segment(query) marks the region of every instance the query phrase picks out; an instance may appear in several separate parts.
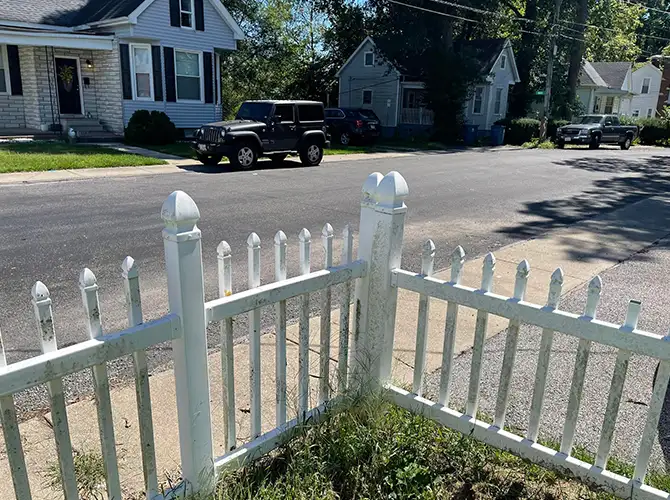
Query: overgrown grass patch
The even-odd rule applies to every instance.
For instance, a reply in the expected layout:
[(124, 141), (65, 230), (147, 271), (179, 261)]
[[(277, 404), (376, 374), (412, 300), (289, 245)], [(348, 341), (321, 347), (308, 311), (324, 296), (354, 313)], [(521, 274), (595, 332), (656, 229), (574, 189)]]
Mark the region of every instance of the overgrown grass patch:
[(522, 147), (528, 149), (555, 149), (555, 144), (550, 140), (540, 141), (540, 138), (534, 138), (530, 141), (526, 142), (522, 144)]
[(110, 148), (93, 145), (73, 145), (62, 142), (16, 142), (0, 143), (0, 173), (27, 171), (43, 171), (69, 169), (98, 168), (125, 166), (139, 166), (165, 164), (163, 160), (120, 151)]

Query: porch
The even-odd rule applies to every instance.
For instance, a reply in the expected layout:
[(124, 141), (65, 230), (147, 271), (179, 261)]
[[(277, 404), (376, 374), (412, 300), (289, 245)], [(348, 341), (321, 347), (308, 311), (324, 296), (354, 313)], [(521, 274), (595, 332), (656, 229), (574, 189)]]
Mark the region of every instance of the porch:
[(400, 125), (408, 125), (431, 126), (434, 124), (434, 112), (426, 107), (425, 91), (423, 83), (402, 83), (402, 97), (400, 115)]

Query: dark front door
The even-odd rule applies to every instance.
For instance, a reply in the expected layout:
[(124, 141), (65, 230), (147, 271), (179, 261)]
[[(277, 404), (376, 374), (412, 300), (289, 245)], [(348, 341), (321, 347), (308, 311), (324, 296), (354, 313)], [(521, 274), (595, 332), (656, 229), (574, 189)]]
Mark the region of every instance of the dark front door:
[(61, 114), (82, 114), (81, 97), (81, 92), (78, 69), (78, 60), (70, 58), (62, 58), (56, 57), (55, 61), (56, 77), (58, 93), (59, 109)]

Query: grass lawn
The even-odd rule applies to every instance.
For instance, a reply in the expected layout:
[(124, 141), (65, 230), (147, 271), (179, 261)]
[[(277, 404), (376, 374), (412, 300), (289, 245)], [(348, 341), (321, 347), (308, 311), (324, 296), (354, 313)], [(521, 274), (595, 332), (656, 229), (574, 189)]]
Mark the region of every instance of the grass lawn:
[(163, 145), (141, 146), (142, 147), (163, 153), (181, 157), (188, 158), (197, 159), (195, 151), (190, 147), (190, 143), (186, 142), (178, 142), (171, 144)]
[(72, 145), (61, 142), (14, 142), (10, 143), (0, 143), (0, 173), (27, 171), (43, 171), (68, 169), (98, 168), (124, 166), (137, 166), (163, 164), (167, 163), (162, 160), (144, 156), (122, 152), (114, 149), (91, 145)]

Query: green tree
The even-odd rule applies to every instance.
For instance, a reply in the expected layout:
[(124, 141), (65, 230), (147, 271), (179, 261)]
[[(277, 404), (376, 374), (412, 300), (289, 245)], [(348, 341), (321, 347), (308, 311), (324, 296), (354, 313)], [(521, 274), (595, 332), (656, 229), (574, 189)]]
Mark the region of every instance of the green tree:
[(644, 6), (634, 3), (627, 3), (616, 0), (591, 0), (589, 11), (589, 26), (586, 30), (586, 59), (593, 61), (634, 61), (641, 53), (637, 31), (643, 27), (644, 22), (642, 17), (645, 12)]

